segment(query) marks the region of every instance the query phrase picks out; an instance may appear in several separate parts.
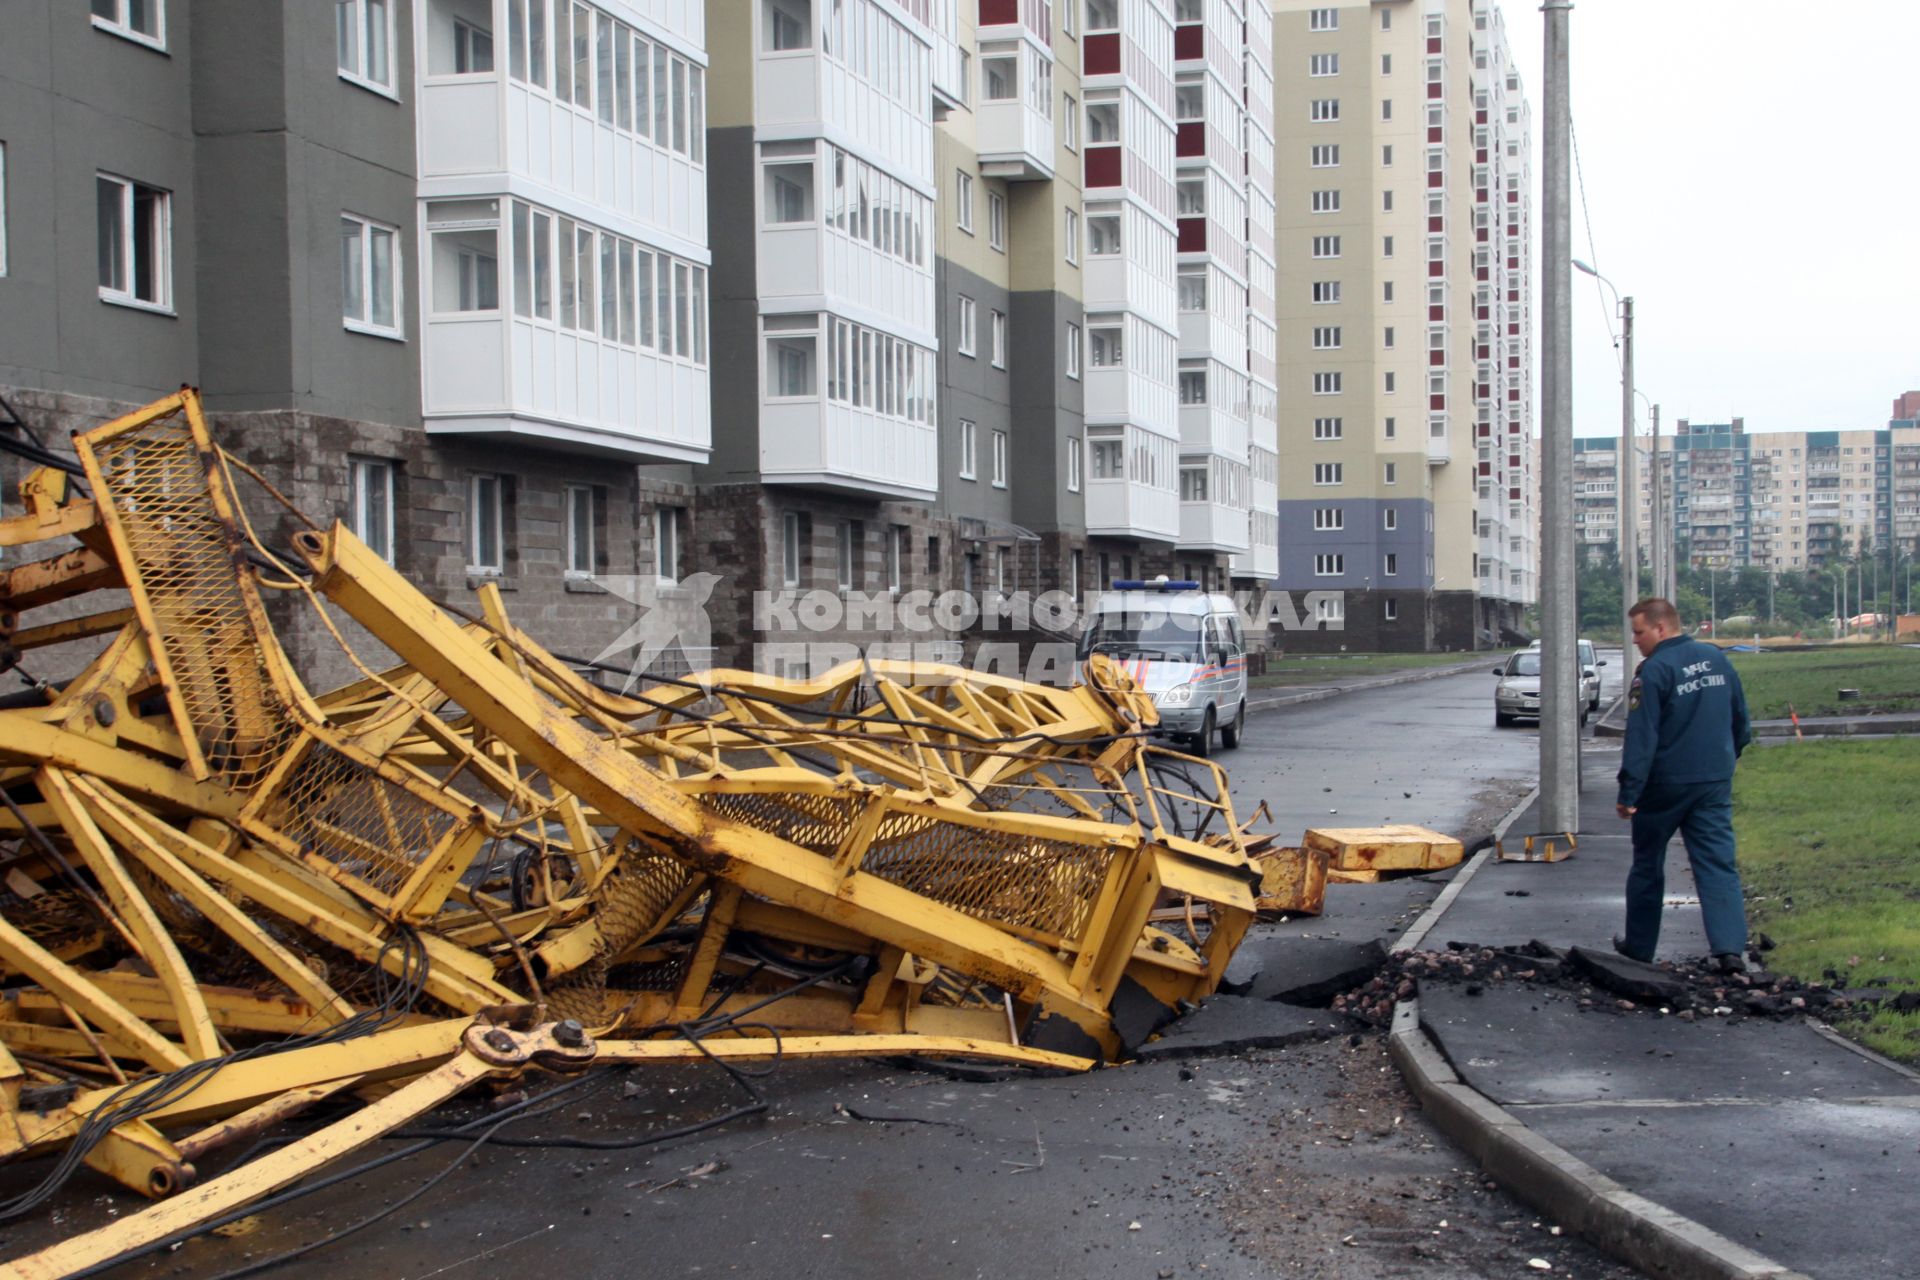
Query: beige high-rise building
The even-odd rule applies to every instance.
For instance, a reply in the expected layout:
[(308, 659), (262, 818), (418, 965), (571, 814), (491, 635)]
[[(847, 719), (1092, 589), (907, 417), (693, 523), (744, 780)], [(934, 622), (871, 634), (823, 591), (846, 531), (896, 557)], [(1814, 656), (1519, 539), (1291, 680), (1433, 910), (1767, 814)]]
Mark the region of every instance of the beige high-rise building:
[(1533, 494), (1529, 110), (1510, 62), (1501, 12), (1490, 0), (1383, 0), (1329, 5), (1276, 0), (1274, 33), (1280, 415), (1280, 588), (1326, 592), (1319, 614), (1342, 630), (1298, 635), (1289, 644), (1411, 650), (1495, 642), (1537, 595), (1537, 506)]

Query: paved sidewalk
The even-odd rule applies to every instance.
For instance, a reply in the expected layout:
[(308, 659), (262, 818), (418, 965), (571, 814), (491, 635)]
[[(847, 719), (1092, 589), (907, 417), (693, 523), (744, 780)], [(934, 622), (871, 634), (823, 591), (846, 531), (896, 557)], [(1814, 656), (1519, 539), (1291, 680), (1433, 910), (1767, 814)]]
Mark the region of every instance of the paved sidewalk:
[[(1580, 1007), (1566, 992), (1491, 984), (1479, 989), (1430, 986), (1418, 995), (1418, 1024), (1396, 1028), (1398, 1058), (1444, 1128), (1513, 1190), (1642, 1268), (1662, 1275), (1874, 1277), (1915, 1274), (1911, 1226), (1920, 1216), (1920, 1077), (1838, 1042), (1806, 1022), (1682, 1020)], [(1485, 854), (1462, 873), (1463, 884), (1420, 945), (1545, 943), (1607, 950), (1622, 922), (1624, 881), (1631, 854), (1628, 828), (1613, 812), (1615, 752), (1585, 752), (1578, 852), (1563, 863), (1502, 863)], [(1660, 957), (1697, 957), (1707, 950), (1681, 841), (1673, 841)], [(1536, 829), (1537, 809), (1520, 813), (1509, 828), (1514, 837)]]

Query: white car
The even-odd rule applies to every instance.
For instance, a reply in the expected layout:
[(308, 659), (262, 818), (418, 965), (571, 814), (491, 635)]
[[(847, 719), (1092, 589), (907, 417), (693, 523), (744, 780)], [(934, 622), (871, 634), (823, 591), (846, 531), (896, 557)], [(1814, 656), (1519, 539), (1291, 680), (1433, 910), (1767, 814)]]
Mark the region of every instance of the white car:
[[(1493, 669), (1498, 677), (1495, 694), (1495, 724), (1501, 727), (1509, 726), (1519, 718), (1539, 719), (1541, 712), (1541, 693), (1542, 649), (1535, 647), (1514, 652), (1505, 662)], [(1593, 704), (1583, 697), (1579, 705), (1579, 722), (1584, 726), (1590, 710), (1597, 702), (1597, 672), (1594, 672)], [(1585, 674), (1594, 668), (1584, 667), (1581, 693), (1587, 694)]]

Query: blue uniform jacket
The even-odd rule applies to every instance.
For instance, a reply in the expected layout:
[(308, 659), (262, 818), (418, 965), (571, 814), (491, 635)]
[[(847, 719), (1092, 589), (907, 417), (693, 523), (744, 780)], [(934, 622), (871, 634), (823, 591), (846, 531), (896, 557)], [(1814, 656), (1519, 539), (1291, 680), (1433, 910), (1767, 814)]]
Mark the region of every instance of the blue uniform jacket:
[(1618, 780), (1618, 804), (1635, 807), (1649, 783), (1684, 784), (1731, 780), (1737, 758), (1751, 740), (1751, 726), (1742, 686), (1732, 664), (1720, 649), (1683, 635), (1666, 638), (1643, 660), (1629, 694), (1629, 715)]

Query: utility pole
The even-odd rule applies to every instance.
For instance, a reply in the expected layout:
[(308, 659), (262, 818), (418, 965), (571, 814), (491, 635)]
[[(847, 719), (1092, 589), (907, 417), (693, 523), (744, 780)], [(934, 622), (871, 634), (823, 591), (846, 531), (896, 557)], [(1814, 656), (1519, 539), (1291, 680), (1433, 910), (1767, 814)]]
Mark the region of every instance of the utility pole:
[(1634, 299), (1630, 296), (1621, 299), (1623, 332), (1621, 460), (1620, 464), (1619, 539), (1623, 596), (1621, 605), (1623, 669), (1623, 689), (1631, 689), (1637, 665), (1637, 651), (1632, 643), (1631, 610), (1637, 601), (1639, 581), (1637, 557), (1637, 497), (1634, 430)]
[(1669, 556), (1662, 522), (1664, 478), (1660, 454), (1660, 406), (1656, 403), (1651, 409), (1650, 501), (1650, 556), (1653, 595), (1672, 598), (1666, 582), (1666, 569)]
[(1540, 746), (1541, 830), (1573, 832), (1580, 828), (1579, 734), (1573, 524), (1572, 433), (1570, 131), (1568, 24), (1572, 0), (1544, 0), (1543, 247), (1543, 406), (1542, 575), (1543, 659)]

